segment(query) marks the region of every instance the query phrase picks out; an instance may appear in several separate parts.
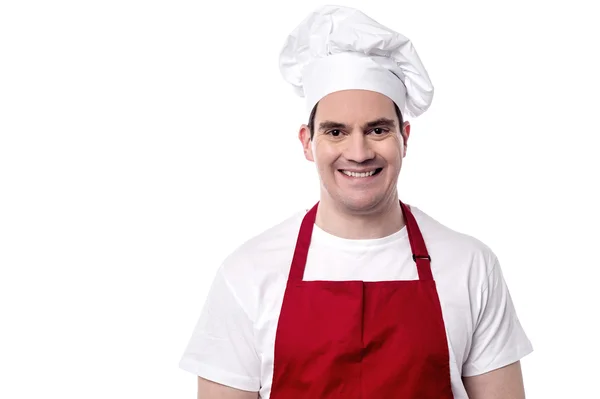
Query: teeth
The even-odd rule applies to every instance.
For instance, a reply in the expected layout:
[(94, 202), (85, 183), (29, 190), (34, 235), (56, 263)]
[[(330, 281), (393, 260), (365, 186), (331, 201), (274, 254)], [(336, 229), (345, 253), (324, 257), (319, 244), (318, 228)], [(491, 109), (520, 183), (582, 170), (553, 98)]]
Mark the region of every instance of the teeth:
[(360, 173), (348, 171), (343, 170), (342, 173), (352, 177), (367, 177), (372, 176), (375, 172), (377, 170), (369, 171), (371, 172)]

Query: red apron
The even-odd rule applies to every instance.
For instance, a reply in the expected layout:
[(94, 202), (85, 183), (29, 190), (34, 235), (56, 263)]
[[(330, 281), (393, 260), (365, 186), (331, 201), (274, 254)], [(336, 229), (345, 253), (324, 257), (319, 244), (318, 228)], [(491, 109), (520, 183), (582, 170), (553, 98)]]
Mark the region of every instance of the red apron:
[(274, 372), (270, 399), (293, 399), (298, 398), (317, 399), (336, 398), (397, 399), (452, 399), (448, 346), (441, 309), (435, 283), (432, 276), (429, 256), (419, 228), (409, 208), (400, 201), (419, 280), (370, 282), (356, 281), (303, 281), (305, 266), (318, 206), (318, 203), (306, 214), (301, 225), (280, 314), (274, 348)]

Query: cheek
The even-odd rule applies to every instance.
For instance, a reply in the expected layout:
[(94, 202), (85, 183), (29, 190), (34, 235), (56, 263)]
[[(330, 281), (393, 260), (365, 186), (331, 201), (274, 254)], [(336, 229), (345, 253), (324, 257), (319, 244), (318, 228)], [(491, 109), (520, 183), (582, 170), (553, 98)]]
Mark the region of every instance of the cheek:
[(397, 140), (394, 141), (381, 146), (378, 151), (378, 154), (385, 159), (386, 162), (391, 165), (399, 165), (402, 161), (404, 150), (404, 145)]
[(397, 140), (395, 151), (395, 155), (394, 155), (398, 160), (398, 162), (402, 162), (402, 158), (404, 157), (405, 149), (404, 142), (402, 138), (400, 136), (399, 140)]
[(313, 148), (313, 154), (315, 161), (319, 166), (320, 169), (329, 167), (337, 158), (337, 153), (334, 147), (327, 145), (320, 145), (317, 143)]

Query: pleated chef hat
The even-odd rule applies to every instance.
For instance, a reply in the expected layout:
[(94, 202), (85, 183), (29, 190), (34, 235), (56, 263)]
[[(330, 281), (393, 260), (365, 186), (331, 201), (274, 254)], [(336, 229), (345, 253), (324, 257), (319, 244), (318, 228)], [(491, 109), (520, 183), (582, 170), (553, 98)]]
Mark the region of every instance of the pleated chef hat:
[(429, 108), (433, 98), (433, 87), (427, 72), (410, 40), (406, 37), (378, 23), (360, 11), (349, 7), (328, 5), (317, 9), (308, 15), (289, 35), (280, 53), (279, 64), (280, 70), (285, 80), (292, 85), (297, 95), (306, 98), (307, 118), (316, 103), (326, 95), (340, 90), (355, 89), (370, 90), (384, 94), (394, 101), (404, 115), (419, 116)]

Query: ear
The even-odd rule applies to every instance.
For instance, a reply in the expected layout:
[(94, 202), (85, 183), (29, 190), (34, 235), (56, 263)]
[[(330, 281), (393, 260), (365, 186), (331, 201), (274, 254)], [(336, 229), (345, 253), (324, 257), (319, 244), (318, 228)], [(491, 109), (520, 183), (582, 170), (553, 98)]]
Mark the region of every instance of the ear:
[(308, 161), (314, 162), (314, 158), (312, 150), (312, 141), (310, 137), (310, 130), (307, 125), (302, 125), (299, 132), (298, 136), (302, 144), (305, 157)]
[(404, 152), (403, 157), (407, 156), (406, 155), (408, 140), (410, 135), (410, 131), (411, 127), (409, 122), (407, 121), (405, 122), (404, 123), (402, 129), (402, 136), (404, 140)]

